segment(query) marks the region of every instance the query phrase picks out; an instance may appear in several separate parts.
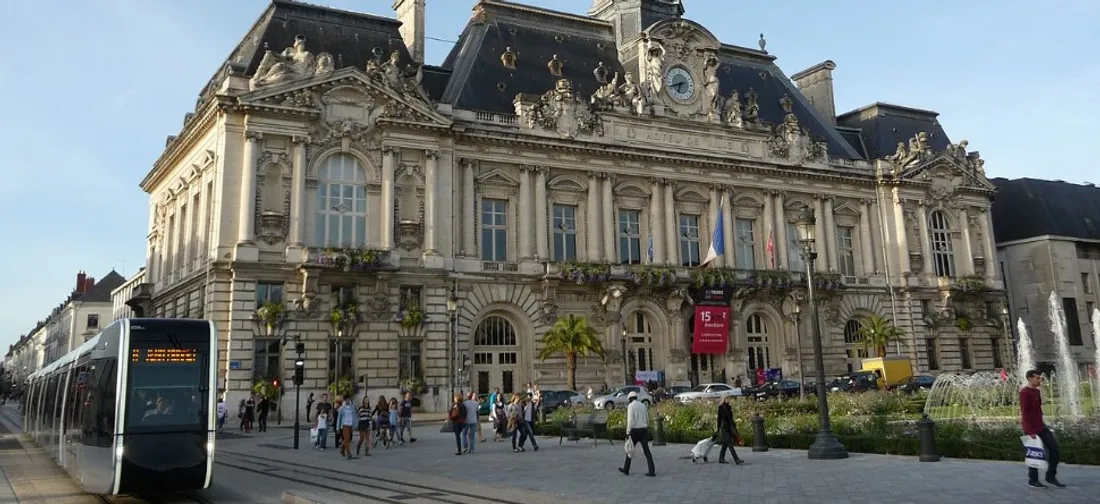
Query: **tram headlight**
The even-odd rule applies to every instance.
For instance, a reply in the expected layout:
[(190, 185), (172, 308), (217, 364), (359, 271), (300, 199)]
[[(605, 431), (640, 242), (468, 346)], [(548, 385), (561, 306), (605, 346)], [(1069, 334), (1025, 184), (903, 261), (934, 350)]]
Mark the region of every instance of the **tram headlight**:
[(124, 454), (124, 448), (123, 441), (121, 436), (116, 438), (116, 442), (115, 453), (116, 459), (121, 459)]
[(206, 450), (209, 456), (214, 454), (215, 448), (215, 433), (208, 433), (208, 438), (206, 444)]

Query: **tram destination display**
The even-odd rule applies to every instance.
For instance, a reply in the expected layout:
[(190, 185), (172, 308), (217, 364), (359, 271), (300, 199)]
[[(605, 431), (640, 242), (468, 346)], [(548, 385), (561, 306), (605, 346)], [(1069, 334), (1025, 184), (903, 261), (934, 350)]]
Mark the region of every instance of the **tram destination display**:
[(198, 359), (198, 350), (190, 348), (134, 348), (131, 353), (131, 362), (142, 363), (195, 363)]

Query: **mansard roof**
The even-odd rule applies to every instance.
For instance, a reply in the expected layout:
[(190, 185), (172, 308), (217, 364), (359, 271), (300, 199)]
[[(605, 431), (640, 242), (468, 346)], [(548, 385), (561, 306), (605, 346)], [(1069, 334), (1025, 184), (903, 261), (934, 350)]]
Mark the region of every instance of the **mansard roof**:
[[(926, 110), (880, 102), (877, 102), (837, 116), (838, 128), (853, 128), (858, 134), (868, 159), (880, 159), (895, 153), (898, 142), (905, 142), (922, 132), (928, 134), (930, 148), (935, 151), (940, 151), (952, 144), (937, 118), (939, 114), (934, 111)], [(851, 143), (855, 141), (855, 136), (848, 132), (845, 136)]]
[(1027, 178), (1015, 179), (996, 178), (991, 180), (998, 191), (992, 207), (995, 240), (1000, 243), (1048, 235), (1075, 238), (1086, 240), (1100, 240), (1100, 189), (1092, 184), (1079, 185), (1060, 181), (1051, 181)]

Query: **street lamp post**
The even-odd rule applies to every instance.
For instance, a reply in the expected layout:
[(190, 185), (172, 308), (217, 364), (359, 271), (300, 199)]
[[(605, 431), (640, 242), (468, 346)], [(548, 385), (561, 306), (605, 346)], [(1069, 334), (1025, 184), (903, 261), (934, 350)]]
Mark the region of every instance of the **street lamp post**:
[[(1004, 337), (1010, 339), (1011, 343), (1012, 353), (1011, 358), (1015, 360), (1018, 350), (1016, 337), (1010, 332), (1009, 319), (1010, 314), (1007, 302), (1001, 306), (1001, 319)], [(1008, 367), (1007, 363), (1002, 362), (1002, 366), (1007, 368)], [(1027, 371), (1025, 370), (1015, 370), (1018, 371)]]
[(799, 380), (800, 385), (799, 390), (800, 399), (805, 399), (805, 382), (803, 358), (801, 344), (800, 317), (801, 319), (801, 299), (796, 299), (793, 309), (796, 339), (796, 355), (798, 368)]
[(831, 429), (828, 401), (827, 397), (822, 343), (818, 309), (816, 301), (814, 279), (814, 263), (818, 254), (814, 251), (816, 217), (812, 209), (805, 206), (796, 215), (795, 221), (806, 269), (806, 279), (808, 300), (811, 310), (811, 321), (813, 345), (815, 354), (818, 405), (820, 425), (816, 439), (808, 449), (808, 458), (814, 460), (832, 460), (849, 458), (847, 450), (836, 438)]
[(304, 381), (304, 371), (305, 363), (304, 359), (305, 347), (301, 340), (300, 335), (294, 335), (296, 357), (295, 364), (295, 372), (293, 378), (293, 382), (295, 386), (294, 429), (293, 449), (298, 450), (300, 443), (300, 388)]
[[(452, 283), (452, 288), (447, 298), (446, 305), (448, 316), (448, 381), (450, 394), (446, 402), (448, 406), (453, 399), (455, 394), (455, 383), (456, 379), (455, 362), (456, 349), (457, 345), (456, 336), (456, 317), (458, 306), (458, 300), (456, 295), (457, 285)], [(448, 417), (441, 429), (441, 432), (454, 432), (454, 425)]]
[(628, 386), (632, 385), (630, 378), (627, 356), (626, 342), (627, 330), (624, 323), (621, 323), (621, 349), (624, 360), (624, 385)]

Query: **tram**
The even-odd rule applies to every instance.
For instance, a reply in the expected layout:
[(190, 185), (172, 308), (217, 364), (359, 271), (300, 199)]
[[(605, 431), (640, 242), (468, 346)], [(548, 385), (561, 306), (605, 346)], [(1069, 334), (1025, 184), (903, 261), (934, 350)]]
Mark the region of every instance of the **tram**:
[(211, 483), (215, 446), (217, 332), (211, 321), (180, 319), (125, 319), (116, 321), (76, 349), (28, 377), (23, 427), (87, 493), (103, 495), (158, 495), (208, 488)]

